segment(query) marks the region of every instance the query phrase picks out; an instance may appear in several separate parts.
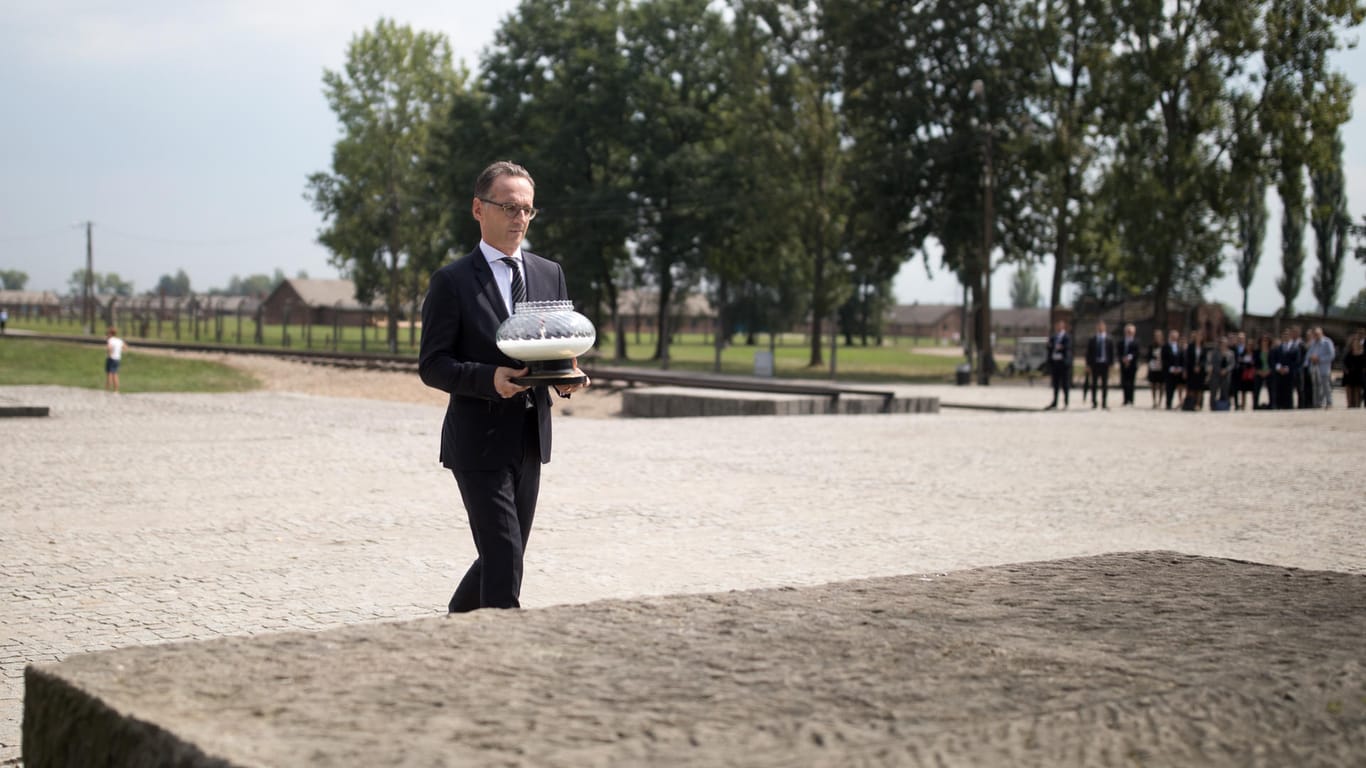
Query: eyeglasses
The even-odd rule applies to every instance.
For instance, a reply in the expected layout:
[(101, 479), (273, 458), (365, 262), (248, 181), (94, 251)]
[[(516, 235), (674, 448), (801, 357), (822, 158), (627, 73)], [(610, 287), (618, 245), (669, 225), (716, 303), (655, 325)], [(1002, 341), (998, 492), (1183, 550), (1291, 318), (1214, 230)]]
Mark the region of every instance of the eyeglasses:
[(500, 209), (509, 218), (514, 218), (520, 215), (526, 216), (528, 220), (535, 219), (541, 209), (526, 206), (522, 206), (512, 203), (500, 203), (496, 201), (482, 197), (478, 197), (479, 200), (490, 205)]

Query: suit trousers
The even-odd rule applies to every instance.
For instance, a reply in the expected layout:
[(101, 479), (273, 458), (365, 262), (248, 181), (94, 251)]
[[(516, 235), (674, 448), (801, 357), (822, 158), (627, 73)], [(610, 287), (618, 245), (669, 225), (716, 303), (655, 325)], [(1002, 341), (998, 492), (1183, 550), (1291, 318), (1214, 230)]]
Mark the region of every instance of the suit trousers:
[(518, 608), (525, 550), (531, 530), (538, 496), (541, 470), (536, 409), (527, 407), (523, 429), (521, 461), (490, 471), (453, 470), (467, 514), (478, 556), (465, 574), (450, 600), (449, 611), (453, 613), (467, 612), (480, 608)]
[(1137, 364), (1128, 367), (1121, 365), (1120, 370), (1120, 378), (1124, 405), (1133, 405), (1135, 401), (1135, 390), (1137, 370)]
[(1097, 364), (1091, 367), (1092, 375), (1092, 383), (1091, 398), (1093, 406), (1096, 405), (1098, 391), (1100, 396), (1100, 404), (1108, 407), (1108, 394), (1109, 364)]
[(1052, 361), (1050, 365), (1050, 372), (1053, 395), (1052, 405), (1057, 406), (1059, 392), (1061, 391), (1066, 405), (1070, 399), (1071, 380), (1072, 376), (1071, 366), (1059, 361)]
[(1181, 378), (1181, 374), (1176, 374), (1169, 371), (1166, 373), (1165, 388), (1165, 406), (1167, 410), (1171, 410), (1173, 406), (1174, 394), (1178, 387), (1184, 386), (1184, 379)]

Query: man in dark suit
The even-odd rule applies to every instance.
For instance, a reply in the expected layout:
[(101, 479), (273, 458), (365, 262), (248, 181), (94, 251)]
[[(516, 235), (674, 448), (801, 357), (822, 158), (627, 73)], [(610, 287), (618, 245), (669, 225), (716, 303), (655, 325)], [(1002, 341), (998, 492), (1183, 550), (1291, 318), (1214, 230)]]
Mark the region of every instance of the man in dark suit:
[(1184, 352), (1180, 344), (1180, 331), (1173, 329), (1169, 332), (1167, 343), (1162, 349), (1161, 362), (1164, 373), (1165, 389), (1165, 404), (1167, 411), (1172, 409), (1174, 395), (1178, 388), (1184, 386), (1185, 378), (1185, 369)]
[(1292, 328), (1286, 328), (1282, 332), (1280, 345), (1272, 351), (1272, 407), (1276, 409), (1289, 410), (1295, 407), (1294, 399), (1303, 362), (1299, 345)]
[(1073, 350), (1071, 337), (1066, 328), (1066, 321), (1058, 320), (1055, 332), (1049, 339), (1047, 347), (1053, 393), (1053, 401), (1046, 409), (1057, 409), (1059, 392), (1062, 391), (1064, 408), (1069, 405), (1073, 363)]
[[(524, 556), (538, 497), (541, 465), (551, 456), (551, 401), (546, 386), (526, 387), (514, 380), (528, 372), (521, 363), (504, 355), (495, 344), (496, 328), (508, 317), (514, 301), (566, 300), (566, 282), (559, 264), (520, 249), (530, 222), (535, 216), (533, 179), (522, 166), (500, 161), (485, 169), (476, 182), (471, 214), (479, 223), (481, 242), (472, 252), (433, 273), (424, 306), (419, 371), (423, 383), (451, 394), (441, 436), (440, 462), (453, 471), (464, 504), (478, 554), (449, 601), (448, 610), (453, 613), (487, 607), (518, 608)], [(558, 387), (562, 398), (588, 384)]]
[(1136, 376), (1138, 368), (1140, 351), (1136, 338), (1136, 327), (1132, 324), (1126, 324), (1124, 331), (1124, 336), (1120, 341), (1117, 348), (1117, 359), (1119, 363), (1124, 406), (1133, 406), (1135, 401), (1135, 394)]
[(1106, 323), (1101, 319), (1096, 326), (1096, 334), (1089, 341), (1086, 354), (1086, 365), (1091, 374), (1092, 385), (1091, 396), (1093, 409), (1097, 407), (1097, 394), (1100, 394), (1099, 405), (1108, 410), (1108, 380), (1109, 370), (1115, 360), (1115, 347), (1112, 339), (1108, 337)]

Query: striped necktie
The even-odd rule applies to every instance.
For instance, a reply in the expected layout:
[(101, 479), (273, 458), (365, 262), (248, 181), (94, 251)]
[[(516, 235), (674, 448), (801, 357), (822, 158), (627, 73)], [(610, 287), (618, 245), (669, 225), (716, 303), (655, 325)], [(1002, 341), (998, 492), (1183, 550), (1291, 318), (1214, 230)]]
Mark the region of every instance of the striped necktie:
[(526, 301), (526, 294), (525, 287), (519, 266), (516, 259), (509, 257), (500, 258), (509, 268), (511, 272), (511, 294), (514, 312), (517, 304), (522, 303)]

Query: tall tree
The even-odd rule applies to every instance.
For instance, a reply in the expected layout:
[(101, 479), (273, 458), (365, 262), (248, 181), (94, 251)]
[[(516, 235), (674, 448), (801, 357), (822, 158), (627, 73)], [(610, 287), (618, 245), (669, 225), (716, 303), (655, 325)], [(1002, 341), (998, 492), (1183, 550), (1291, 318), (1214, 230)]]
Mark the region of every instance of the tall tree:
[(0, 270), (0, 288), (7, 290), (23, 290), (27, 283), (29, 276), (27, 273), (20, 270)]
[(1336, 300), (1341, 284), (1347, 251), (1347, 240), (1350, 218), (1347, 208), (1345, 181), (1341, 163), (1343, 146), (1340, 136), (1333, 135), (1326, 158), (1314, 163), (1316, 167), (1311, 176), (1313, 191), (1313, 206), (1311, 210), (1311, 221), (1316, 237), (1315, 250), (1318, 263), (1312, 286), (1314, 295), (1325, 319)]
[(823, 9), (803, 0), (769, 4), (762, 16), (777, 41), (773, 54), (784, 74), (773, 94), (773, 105), (781, 123), (781, 173), (790, 193), (783, 198), (797, 235), (797, 249), (805, 263), (804, 272), (809, 279), (810, 343), (808, 365), (815, 368), (824, 364), (824, 327), (850, 295), (852, 200), (849, 182), (849, 154), (845, 147), (845, 133), (838, 105), (838, 86), (834, 79), (834, 46), (824, 35), (820, 19)]
[(1302, 288), (1303, 280), (1305, 209), (1303, 171), (1303, 155), (1287, 141), (1280, 146), (1280, 165), (1277, 189), (1283, 204), (1281, 227), (1281, 259), (1282, 272), (1275, 284), (1282, 297), (1282, 316), (1288, 318), (1294, 315), (1294, 303)]
[[(134, 290), (134, 283), (123, 279), (116, 273), (112, 272), (102, 273), (97, 271), (93, 273), (92, 288), (96, 294), (128, 297), (132, 295)], [(68, 289), (72, 295), (79, 295), (83, 292), (86, 281), (86, 271), (83, 267), (74, 271), (68, 279)]]
[(388, 320), (387, 342), (391, 352), (397, 352), (399, 314), (405, 294), (403, 279), (409, 262), (431, 257), (432, 246), (442, 235), (422, 209), (428, 187), (426, 157), (435, 125), (449, 114), (453, 97), (464, 85), (464, 73), (453, 69), (448, 41), (443, 34), (417, 31), (383, 18), (374, 27), (354, 37), (348, 47), (346, 61), (342, 71), (324, 70), (324, 94), (341, 124), (343, 136), (335, 143), (331, 171), (311, 174), (306, 195), (327, 222), (318, 239), (332, 252), (331, 262), (353, 278), (361, 301), (383, 292)]
[(159, 279), (155, 290), (156, 294), (172, 297), (188, 297), (192, 291), (190, 278), (183, 268), (177, 270), (174, 276), (170, 275), (162, 275)]
[(1039, 286), (1032, 267), (1028, 265), (1020, 265), (1015, 270), (1010, 289), (1011, 306), (1015, 308), (1034, 308), (1038, 306), (1040, 299)]
[(1107, 0), (1047, 0), (1037, 4), (1030, 3), (1020, 6), (1022, 48), (1035, 56), (1024, 71), (1037, 73), (1034, 79), (1038, 109), (1033, 113), (1039, 133), (1048, 136), (1041, 149), (1040, 172), (1045, 180), (1045, 201), (1052, 219), (1054, 269), (1051, 282), (1049, 307), (1055, 314), (1061, 307), (1061, 290), (1072, 263), (1077, 220), (1092, 197), (1085, 182), (1100, 151), (1097, 129), (1101, 119), (1099, 92), (1103, 92), (1117, 35), (1116, 24)]
[(522, 3), (517, 12), (504, 22), (484, 63), (484, 91), (490, 95), (492, 120), (507, 131), (506, 137), (537, 178), (537, 203), (545, 210), (536, 227), (550, 247), (541, 251), (565, 264), (569, 291), (601, 328), (600, 309), (605, 307), (611, 318), (618, 358), (626, 356), (614, 276), (628, 258), (627, 243), (634, 223), (628, 185), (631, 156), (626, 140), (629, 126), (627, 60), (622, 52), (626, 8), (621, 0), (548, 0)]
[(227, 295), (244, 296), (256, 296), (263, 297), (270, 293), (284, 278), (281, 274), (279, 279), (263, 273), (250, 275), (244, 278), (234, 274), (223, 292)]
[(1238, 255), (1236, 265), (1237, 278), (1242, 291), (1241, 317), (1246, 318), (1248, 311), (1248, 296), (1262, 253), (1268, 216), (1266, 203), (1267, 183), (1266, 178), (1264, 137), (1256, 121), (1255, 109), (1246, 95), (1237, 95), (1232, 104), (1235, 138), (1231, 156), (1231, 203), (1237, 223)]
[(1269, 0), (1264, 18), (1265, 40), (1260, 48), (1263, 57), (1262, 122), (1269, 137), (1277, 171), (1277, 189), (1282, 202), (1282, 273), (1276, 284), (1283, 298), (1283, 315), (1291, 316), (1303, 282), (1303, 232), (1306, 219), (1305, 169), (1313, 160), (1313, 137), (1333, 137), (1349, 115), (1351, 88), (1344, 78), (1328, 69), (1328, 53), (1339, 48), (1338, 26), (1359, 24), (1366, 12), (1359, 0)]
[(1114, 0), (1113, 9), (1120, 28), (1118, 55), (1109, 83), (1107, 128), (1116, 137), (1116, 155), (1109, 183), (1130, 277), (1139, 289), (1152, 286), (1157, 323), (1166, 322), (1168, 301), (1180, 283), (1201, 288), (1220, 274), (1223, 247), (1233, 239), (1222, 196), (1228, 177), (1227, 146), (1229, 140), (1226, 94), (1230, 83), (1238, 77), (1258, 42), (1254, 22), (1255, 7), (1240, 0), (1214, 0), (1198, 3), (1154, 3), (1147, 0)]
[(630, 7), (625, 28), (627, 63), (629, 123), (627, 133), (631, 151), (631, 191), (636, 210), (635, 254), (646, 263), (657, 293), (656, 326), (659, 331), (653, 357), (667, 365), (674, 301), (696, 285), (716, 221), (712, 209), (721, 199), (714, 178), (726, 159), (720, 150), (721, 127), (719, 105), (725, 91), (727, 37), (723, 17), (705, 0), (655, 0)]
[(1366, 288), (1362, 288), (1346, 305), (1347, 315), (1359, 318), (1366, 317)]
[(902, 242), (896, 253), (931, 254), (930, 240), (937, 244), (945, 266), (955, 271), (977, 307), (973, 325), (979, 354), (978, 381), (986, 383), (994, 368), (990, 342), (990, 276), (999, 263), (1030, 258), (1037, 254), (1050, 225), (1044, 220), (1049, 207), (1040, 201), (1038, 165), (1025, 159), (1038, 151), (1039, 139), (1029, 123), (1034, 71), (1025, 62), (1027, 46), (1018, 42), (1022, 31), (1004, 7), (959, 0), (936, 4), (871, 4), (847, 0), (828, 0), (826, 7), (831, 49), (838, 50), (842, 103), (857, 157), (876, 160), (859, 163), (857, 176), (879, 203), (860, 194), (857, 209), (880, 211), (886, 224), (886, 243)]

